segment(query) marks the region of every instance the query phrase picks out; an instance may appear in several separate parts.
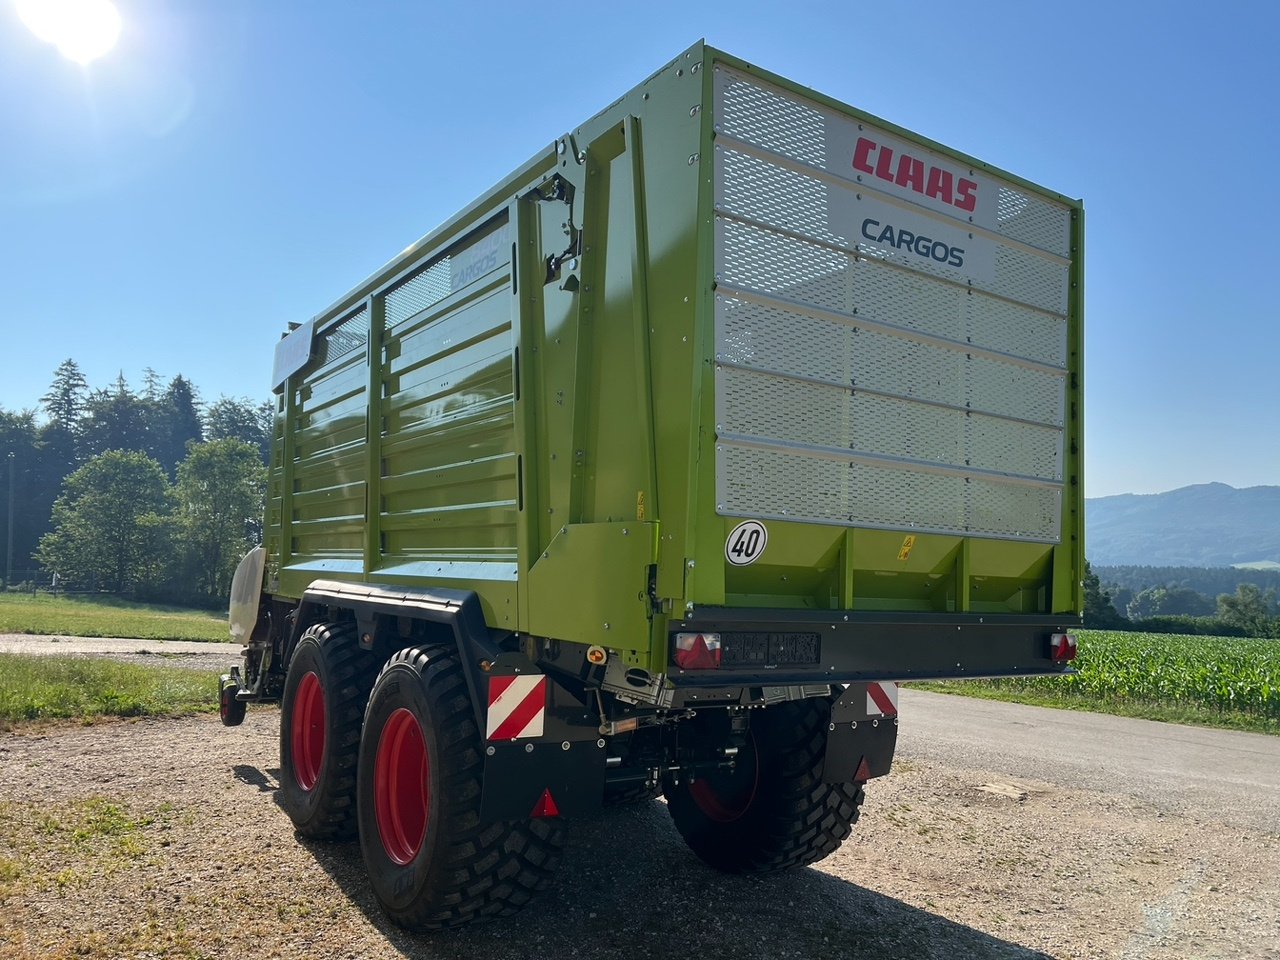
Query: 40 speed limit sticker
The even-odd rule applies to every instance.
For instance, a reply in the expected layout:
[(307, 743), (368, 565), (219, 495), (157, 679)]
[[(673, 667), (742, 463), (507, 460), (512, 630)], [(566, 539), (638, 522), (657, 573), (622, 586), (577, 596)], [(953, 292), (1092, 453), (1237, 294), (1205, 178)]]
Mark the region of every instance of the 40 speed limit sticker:
[(767, 544), (767, 531), (764, 525), (757, 521), (746, 521), (737, 525), (730, 533), (725, 544), (725, 558), (731, 564), (737, 566), (749, 565), (757, 560), (762, 554)]

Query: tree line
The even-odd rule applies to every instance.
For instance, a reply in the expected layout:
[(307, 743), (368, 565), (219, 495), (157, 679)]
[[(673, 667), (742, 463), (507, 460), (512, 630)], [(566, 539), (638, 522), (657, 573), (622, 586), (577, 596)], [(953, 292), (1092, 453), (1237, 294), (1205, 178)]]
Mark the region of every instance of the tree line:
[(1280, 592), (1280, 570), (1230, 567), (1145, 566), (1132, 565), (1097, 565), (1096, 570), (1101, 581), (1116, 596), (1118, 605), (1125, 604), (1142, 591), (1158, 587), (1187, 589), (1206, 597), (1212, 603), (1213, 598), (1221, 594), (1234, 592), (1240, 583), (1254, 583), (1264, 591), (1273, 589)]
[[(1164, 633), (1280, 638), (1280, 609), (1277, 605), (1277, 589), (1259, 585), (1259, 571), (1228, 570), (1224, 579), (1210, 578), (1208, 582), (1218, 582), (1235, 587), (1231, 592), (1223, 592), (1212, 598), (1186, 585), (1187, 579), (1174, 576), (1163, 582), (1148, 580), (1139, 589), (1107, 583), (1086, 561), (1085, 593), (1086, 597), (1085, 624), (1090, 627)], [(1152, 571), (1169, 570), (1183, 572), (1199, 568), (1126, 568)], [(1262, 572), (1265, 584), (1269, 572)], [(1110, 571), (1117, 568), (1098, 568)]]
[(141, 598), (214, 604), (224, 602), (236, 561), (260, 540), (266, 472), (271, 448), (273, 404), (223, 396), (208, 404), (202, 403), (195, 385), (180, 374), (167, 381), (148, 368), (140, 390), (134, 390), (121, 374), (108, 388), (91, 388), (75, 360), (61, 363), (38, 407), (14, 412), (0, 407), (0, 515), (11, 523), (12, 553), (0, 574), (15, 581), (34, 565), (67, 589), (107, 591)]

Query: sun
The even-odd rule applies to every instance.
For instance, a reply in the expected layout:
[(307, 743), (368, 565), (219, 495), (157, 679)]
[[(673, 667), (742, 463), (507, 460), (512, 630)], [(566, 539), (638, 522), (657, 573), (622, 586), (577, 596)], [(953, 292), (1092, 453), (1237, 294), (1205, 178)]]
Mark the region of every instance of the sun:
[(104, 55), (115, 46), (121, 31), (121, 18), (112, 0), (16, 0), (17, 12), (25, 24), (38, 38), (55, 46), (67, 58), (84, 65)]

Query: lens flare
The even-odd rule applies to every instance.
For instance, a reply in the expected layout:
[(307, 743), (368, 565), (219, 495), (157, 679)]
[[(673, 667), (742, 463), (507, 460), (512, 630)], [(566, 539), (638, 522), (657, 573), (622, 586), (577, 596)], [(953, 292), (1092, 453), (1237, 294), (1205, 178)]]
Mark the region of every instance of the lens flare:
[(16, 0), (17, 11), (21, 19), (36, 37), (55, 46), (64, 57), (84, 65), (104, 55), (114, 47), (120, 35), (122, 23), (119, 13), (111, 0)]

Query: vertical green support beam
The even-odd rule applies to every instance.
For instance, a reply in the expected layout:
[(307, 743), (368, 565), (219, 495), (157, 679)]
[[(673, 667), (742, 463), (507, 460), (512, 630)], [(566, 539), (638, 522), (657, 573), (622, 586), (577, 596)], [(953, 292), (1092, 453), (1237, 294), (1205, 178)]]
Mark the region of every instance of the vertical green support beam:
[[(632, 320), (635, 349), (638, 427), (637, 441), (642, 449), (645, 488), (637, 498), (636, 519), (643, 521), (660, 521), (657, 478), (657, 466), (649, 294), (649, 249), (646, 197), (640, 119), (634, 115), (628, 115), (625, 126), (625, 148), (629, 155), (633, 210), (632, 293)], [(645, 666), (652, 673), (662, 673), (668, 660), (666, 617), (657, 616), (650, 619), (649, 659)], [(660, 539), (661, 525), (655, 525), (653, 534)], [(660, 555), (656, 541), (653, 546), (653, 557)]]
[(625, 146), (629, 154), (633, 198), (634, 244), (632, 259), (632, 313), (637, 369), (637, 400), (639, 427), (638, 441), (642, 446), (645, 482), (643, 510), (638, 497), (637, 520), (659, 519), (657, 496), (657, 478), (652, 387), (652, 371), (648, 293), (648, 241), (643, 161), (639, 118), (631, 114), (626, 121)]
[(284, 388), (285, 406), (282, 436), (281, 471), (280, 550), (280, 565), (281, 571), (290, 564), (292, 556), (291, 528), (293, 513), (292, 505), (295, 481), (297, 406), (297, 394), (302, 382), (302, 375), (300, 371), (292, 375), (286, 380)]
[(688, 569), (683, 594), (686, 604), (696, 597), (699, 604), (715, 605), (725, 603), (725, 565), (721, 552), (725, 534), (725, 521), (717, 512), (716, 496), (715, 393), (715, 302), (717, 278), (715, 272), (714, 185), (715, 115), (714, 76), (716, 53), (702, 46), (700, 148), (693, 165), (698, 172), (698, 194), (695, 232), (693, 240), (697, 266), (694, 321), (690, 336), (692, 351), (690, 404), (693, 427), (690, 431), (689, 461), (690, 471), (683, 538), (686, 561), (696, 562), (696, 568)]
[(366, 300), (369, 319), (369, 327), (366, 356), (367, 370), (366, 392), (367, 404), (366, 447), (366, 516), (365, 521), (364, 572), (366, 581), (373, 575), (381, 561), (381, 497), (383, 416), (382, 411), (385, 310), (385, 299), (381, 296), (372, 296)]
[(1068, 308), (1068, 378), (1066, 402), (1066, 443), (1064, 469), (1064, 507), (1061, 539), (1054, 551), (1051, 611), (1055, 613), (1083, 612), (1084, 542), (1084, 495), (1082, 486), (1083, 446), (1083, 331), (1084, 211), (1080, 205), (1071, 210), (1071, 237)]
[(1072, 471), (1077, 480), (1073, 499), (1076, 511), (1073, 527), (1075, 542), (1075, 570), (1072, 584), (1076, 610), (1083, 612), (1084, 606), (1085, 521), (1084, 512), (1083, 472), (1084, 454), (1083, 448), (1084, 434), (1083, 380), (1084, 340), (1083, 320), (1084, 290), (1084, 211), (1082, 206), (1073, 211), (1073, 259), (1070, 307), (1072, 316), (1076, 319), (1074, 336), (1071, 348), (1074, 358), (1075, 375), (1071, 385), (1071, 394), (1076, 422), (1076, 433), (1072, 450)]
[(838, 598), (839, 605), (842, 609), (849, 610), (855, 609), (855, 573), (854, 569), (855, 551), (855, 531), (851, 529), (846, 529), (843, 536), (840, 565), (840, 580)]
[[(538, 255), (539, 216), (534, 200), (516, 197), (508, 207), (513, 240), (511, 256), (512, 321), (515, 447), (517, 458), (517, 524), (516, 528), (518, 584), (527, 582), (526, 574), (533, 567), (541, 546), (538, 535), (540, 516), (545, 508), (539, 484), (539, 457), (544, 456), (537, 428), (538, 398), (542, 395), (535, 360), (541, 339), (541, 314), (542, 264)], [(517, 627), (524, 630), (529, 621), (529, 591), (517, 586)]]
[(971, 608), (971, 542), (970, 538), (964, 538), (957, 551), (954, 571), (955, 581), (955, 611), (960, 612), (968, 612)]
[(578, 297), (578, 312), (574, 350), (575, 370), (572, 392), (572, 419), (571, 436), (574, 459), (570, 485), (567, 523), (582, 523), (585, 497), (586, 460), (595, 453), (587, 449), (587, 431), (594, 389), (599, 388), (593, 379), (595, 327), (603, 313), (609, 235), (611, 163), (623, 150), (622, 128), (619, 124), (589, 144), (586, 149), (582, 228), (584, 239), (592, 248), (592, 256), (584, 253), (581, 291)]

